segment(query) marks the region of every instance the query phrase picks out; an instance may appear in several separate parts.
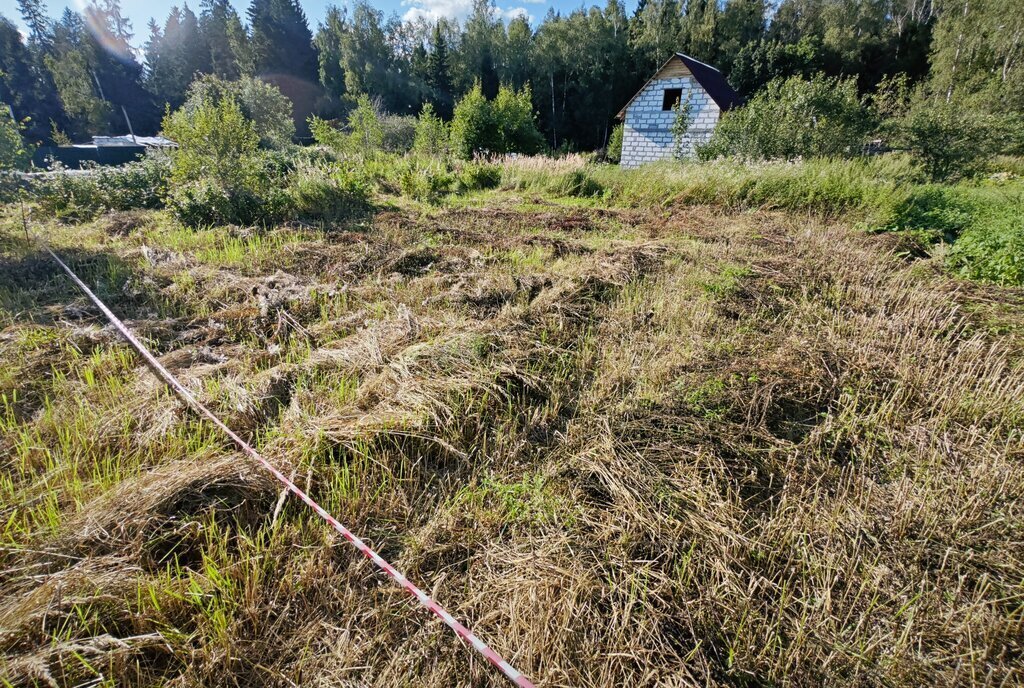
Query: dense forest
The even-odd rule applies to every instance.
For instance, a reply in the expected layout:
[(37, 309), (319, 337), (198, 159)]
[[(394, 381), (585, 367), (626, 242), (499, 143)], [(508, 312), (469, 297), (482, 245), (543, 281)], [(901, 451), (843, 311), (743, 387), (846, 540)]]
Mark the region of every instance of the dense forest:
[(211, 74), (230, 80), (249, 75), (271, 82), (293, 101), (298, 132), (304, 135), (308, 117), (342, 118), (364, 93), (390, 113), (415, 115), (428, 102), (444, 118), (450, 118), (455, 101), (479, 82), (485, 96), (493, 97), (502, 83), (518, 89), (529, 84), (540, 130), (552, 149), (595, 149), (607, 141), (615, 113), (666, 57), (678, 50), (719, 67), (742, 94), (749, 96), (777, 77), (824, 75), (854, 77), (861, 94), (871, 94), (890, 77), (900, 75), (930, 97), (962, 101), (982, 111), (1019, 111), (1024, 103), (1024, 82), (1019, 65), (1024, 43), (1024, 2), (993, 0), (782, 0), (642, 0), (631, 14), (620, 0), (563, 14), (551, 11), (534, 26), (523, 16), (504, 21), (489, 0), (477, 0), (466, 21), (388, 18), (365, 1), (330, 9), (314, 33), (298, 0), (252, 0), (244, 18), (225, 0), (201, 0), (199, 8), (175, 7), (163, 21), (150, 20), (144, 41), (115, 0), (92, 0), (81, 15), (69, 9), (55, 22), (41, 0), (17, 0), (28, 34), (24, 37), (9, 18), (0, 17), (0, 96), (32, 142), (80, 140), (94, 134), (125, 133), (129, 117), (136, 133), (155, 133), (167, 108), (178, 108), (197, 75)]

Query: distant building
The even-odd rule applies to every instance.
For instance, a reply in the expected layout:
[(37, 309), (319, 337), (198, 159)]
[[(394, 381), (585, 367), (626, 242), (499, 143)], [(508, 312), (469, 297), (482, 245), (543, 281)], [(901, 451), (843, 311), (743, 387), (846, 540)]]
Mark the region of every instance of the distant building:
[(691, 123), (680, 146), (683, 155), (692, 154), (694, 145), (708, 140), (719, 120), (721, 113), (740, 104), (742, 100), (727, 82), (719, 70), (682, 53), (676, 53), (663, 65), (616, 116), (624, 122), (623, 142), (620, 166), (632, 168), (645, 163), (672, 157), (674, 152), (672, 126), (676, 116), (675, 105), (689, 102)]
[(128, 135), (108, 136), (92, 136), (93, 145), (97, 147), (132, 147), (155, 148), (174, 148), (178, 145), (173, 141), (164, 137), (158, 136), (136, 136), (128, 133)]
[(178, 147), (174, 141), (160, 136), (136, 136), (129, 134), (114, 136), (93, 136), (92, 143), (64, 146), (38, 147), (33, 157), (34, 164), (39, 167), (45, 167), (52, 161), (59, 163), (64, 167), (75, 169), (90, 165), (120, 165), (141, 159), (148, 149), (169, 149)]

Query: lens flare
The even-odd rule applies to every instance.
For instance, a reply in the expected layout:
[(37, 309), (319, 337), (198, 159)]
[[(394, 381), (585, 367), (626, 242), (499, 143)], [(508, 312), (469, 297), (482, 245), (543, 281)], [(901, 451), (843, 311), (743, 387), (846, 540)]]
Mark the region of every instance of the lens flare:
[(128, 41), (131, 34), (131, 25), (130, 20), (123, 16), (117, 6), (107, 0), (102, 0), (87, 2), (76, 0), (75, 4), (83, 17), (90, 33), (104, 50), (123, 61), (130, 61), (134, 59), (134, 52)]

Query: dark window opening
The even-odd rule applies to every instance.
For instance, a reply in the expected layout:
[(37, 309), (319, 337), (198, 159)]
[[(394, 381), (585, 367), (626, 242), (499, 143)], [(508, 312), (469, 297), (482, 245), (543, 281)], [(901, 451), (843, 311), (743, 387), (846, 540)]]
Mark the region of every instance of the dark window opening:
[(681, 88), (664, 89), (664, 94), (662, 108), (663, 111), (669, 111), (676, 107), (681, 100), (682, 90)]

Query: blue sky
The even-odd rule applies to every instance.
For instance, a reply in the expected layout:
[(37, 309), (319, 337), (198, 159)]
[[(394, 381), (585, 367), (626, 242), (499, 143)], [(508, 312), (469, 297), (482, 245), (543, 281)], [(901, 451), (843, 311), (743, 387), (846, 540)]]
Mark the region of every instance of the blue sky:
[[(380, 0), (371, 3), (387, 15), (438, 17), (443, 16), (463, 19), (468, 13), (473, 0)], [(146, 39), (148, 32), (146, 27), (150, 17), (154, 17), (162, 24), (172, 6), (185, 4), (184, 0), (122, 0), (123, 13), (132, 20), (135, 36), (133, 43), (139, 47)], [(604, 0), (591, 0), (585, 3), (580, 0), (497, 0), (498, 9), (506, 17), (522, 14), (528, 15), (535, 23), (541, 20), (550, 7), (566, 12), (584, 5), (604, 5)], [(318, 0), (300, 0), (313, 30), (325, 14), (326, 7), (332, 4), (345, 5), (344, 1)], [(58, 17), (67, 6), (81, 11), (86, 0), (51, 0), (47, 3), (51, 16)], [(16, 0), (0, 0), (0, 13), (23, 27)], [(230, 0), (244, 19), (248, 0)], [(199, 0), (189, 0), (188, 5), (198, 13)], [(627, 7), (631, 12), (636, 4), (636, 0), (627, 0)]]

